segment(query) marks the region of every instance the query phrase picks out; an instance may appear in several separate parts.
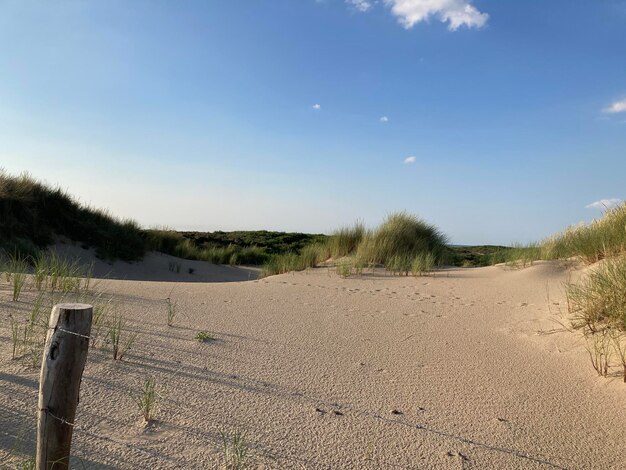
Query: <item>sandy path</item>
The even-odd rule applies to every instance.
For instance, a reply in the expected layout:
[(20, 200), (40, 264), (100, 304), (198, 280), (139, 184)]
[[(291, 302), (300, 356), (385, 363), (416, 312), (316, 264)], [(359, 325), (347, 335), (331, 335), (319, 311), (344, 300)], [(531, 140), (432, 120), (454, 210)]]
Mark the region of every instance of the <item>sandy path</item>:
[[(219, 430), (245, 430), (256, 465), (270, 468), (625, 468), (626, 454), (623, 431), (626, 427), (626, 386), (617, 379), (597, 379), (579, 339), (571, 333), (537, 334), (557, 328), (557, 312), (564, 309), (562, 285), (569, 274), (558, 266), (546, 263), (522, 270), (506, 270), (500, 267), (450, 270), (435, 277), (413, 278), (370, 277), (342, 279), (324, 269), (241, 283), (177, 283), (172, 294), (182, 310), (173, 329), (165, 325), (164, 299), (172, 288), (172, 282), (106, 281), (105, 290), (115, 294), (123, 311), (141, 335), (128, 360), (114, 363), (104, 351), (92, 349), (84, 378), (75, 439), (76, 454), (87, 468), (214, 468), (221, 459)], [(23, 449), (31, 448), (37, 374), (10, 360), (9, 332), (4, 318), (15, 307), (6, 301), (9, 289), (3, 284), (0, 294), (0, 427), (0, 453), (16, 447), (10, 435), (20, 435)], [(157, 424), (147, 432), (142, 428), (129, 395), (150, 374), (167, 387)], [(211, 330), (219, 340), (203, 345), (192, 339), (199, 330)]]

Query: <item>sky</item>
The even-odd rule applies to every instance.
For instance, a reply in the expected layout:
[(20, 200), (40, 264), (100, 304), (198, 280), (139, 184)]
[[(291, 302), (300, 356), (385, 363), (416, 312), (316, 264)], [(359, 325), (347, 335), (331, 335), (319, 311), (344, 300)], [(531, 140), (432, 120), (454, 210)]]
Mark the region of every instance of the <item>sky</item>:
[(0, 167), (13, 174), (25, 172), (65, 189), (83, 202), (135, 220), (146, 226), (164, 226), (184, 230), (264, 229), (326, 233), (360, 219), (372, 227), (393, 211), (407, 210), (438, 226), (456, 244), (513, 244), (539, 240), (568, 226), (601, 216), (604, 209), (626, 198), (626, 0), (291, 0), (171, 1), (156, 0), (58, 1), (0, 0)]

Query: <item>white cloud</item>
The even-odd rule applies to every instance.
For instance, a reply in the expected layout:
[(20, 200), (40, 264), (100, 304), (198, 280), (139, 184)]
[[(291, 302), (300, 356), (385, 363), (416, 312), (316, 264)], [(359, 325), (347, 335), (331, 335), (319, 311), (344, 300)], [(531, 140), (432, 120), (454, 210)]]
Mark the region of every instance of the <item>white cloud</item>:
[(406, 29), (410, 29), (416, 24), (424, 21), (428, 21), (433, 15), (441, 21), (448, 24), (448, 29), (455, 32), (459, 27), (464, 26), (471, 28), (479, 28), (484, 26), (488, 22), (489, 15), (480, 11), (472, 5), (471, 0), (384, 0), (387, 5), (391, 6), (391, 12)]
[(357, 10), (361, 12), (365, 12), (369, 11), (372, 7), (372, 2), (368, 0), (346, 0), (346, 3), (352, 6)]
[(389, 118), (387, 116), (383, 116), (380, 118), (380, 122), (381, 122), (385, 123), (389, 121)]
[(412, 164), (416, 162), (416, 157), (414, 156), (409, 156), (405, 158), (403, 162), (405, 164)]
[(312, 109), (316, 110), (320, 110), (321, 109), (321, 105), (319, 104), (314, 104), (312, 107)]
[(626, 112), (626, 98), (619, 101), (617, 101), (611, 104), (611, 105), (604, 109), (604, 112), (609, 113), (617, 113)]
[(609, 199), (603, 199), (599, 200), (587, 205), (586, 208), (596, 209), (603, 210), (614, 208), (622, 204), (624, 202), (618, 198), (611, 198)]

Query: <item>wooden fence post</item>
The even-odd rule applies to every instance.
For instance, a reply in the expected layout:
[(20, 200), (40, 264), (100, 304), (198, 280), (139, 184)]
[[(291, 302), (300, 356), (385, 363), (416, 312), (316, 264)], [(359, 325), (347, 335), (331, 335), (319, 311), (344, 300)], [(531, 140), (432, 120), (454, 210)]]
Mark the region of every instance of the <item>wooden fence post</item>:
[(36, 470), (69, 469), (71, 443), (76, 409), (78, 403), (80, 384), (87, 357), (93, 312), (93, 306), (84, 304), (61, 304), (54, 306), (49, 322), (41, 369), (38, 410)]

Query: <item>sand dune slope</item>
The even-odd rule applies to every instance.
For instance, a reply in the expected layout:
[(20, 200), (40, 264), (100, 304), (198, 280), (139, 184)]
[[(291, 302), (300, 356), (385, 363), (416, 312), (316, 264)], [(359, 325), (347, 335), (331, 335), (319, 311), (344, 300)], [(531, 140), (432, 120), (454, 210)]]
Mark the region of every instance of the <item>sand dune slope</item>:
[[(113, 362), (105, 350), (92, 349), (85, 373), (75, 435), (76, 458), (88, 468), (216, 468), (222, 456), (220, 431), (243, 430), (246, 434), (255, 468), (442, 468), (625, 468), (626, 386), (617, 379), (597, 379), (578, 336), (559, 330), (559, 312), (565, 309), (562, 285), (569, 273), (556, 264), (542, 263), (522, 271), (499, 267), (448, 270), (434, 277), (406, 278), (376, 276), (342, 279), (324, 269), (241, 283), (176, 283), (172, 294), (181, 309), (175, 327), (165, 326), (163, 300), (172, 290), (172, 283), (111, 280), (100, 286), (116, 297), (121, 310), (140, 334), (137, 345), (125, 361)], [(23, 450), (32, 448), (37, 374), (11, 360), (6, 317), (18, 307), (8, 302), (7, 285), (0, 290), (0, 429), (0, 452), (8, 453), (19, 436)], [(157, 422), (146, 430), (141, 424), (130, 395), (149, 375), (165, 387)], [(211, 330), (218, 341), (202, 344), (193, 339), (198, 330)]]
[(84, 249), (75, 244), (68, 243), (64, 244), (58, 243), (52, 249), (55, 253), (65, 259), (79, 260), (82, 264), (91, 265), (94, 277), (101, 279), (134, 280), (169, 282), (203, 282), (236, 282), (257, 279), (260, 269), (253, 267), (218, 265), (200, 261), (183, 259), (157, 252), (147, 253), (141, 262), (127, 262), (121, 261), (109, 262), (98, 259), (92, 249)]

